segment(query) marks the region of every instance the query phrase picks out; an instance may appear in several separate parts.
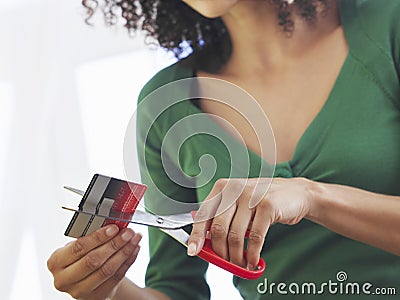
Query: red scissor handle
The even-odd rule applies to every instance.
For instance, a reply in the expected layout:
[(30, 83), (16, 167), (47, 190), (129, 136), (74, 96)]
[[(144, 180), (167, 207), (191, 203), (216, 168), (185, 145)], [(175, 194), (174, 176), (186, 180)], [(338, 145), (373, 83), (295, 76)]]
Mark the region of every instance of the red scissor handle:
[[(237, 276), (245, 279), (252, 280), (259, 278), (265, 270), (266, 266), (265, 262), (261, 257), (260, 259), (255, 269), (256, 270), (249, 270), (245, 268), (241, 267), (230, 262), (217, 255), (213, 250), (211, 244), (211, 240), (206, 237), (205, 242), (203, 247), (199, 253), (198, 256), (204, 260), (209, 262)], [(244, 251), (244, 255), (246, 256), (246, 251)]]
[[(246, 279), (253, 280), (259, 278), (263, 273), (265, 271), (266, 265), (265, 261), (261, 257), (255, 269), (253, 270), (249, 270), (245, 268), (241, 267), (226, 260), (219, 256), (213, 251), (211, 243), (211, 239), (206, 237), (203, 247), (197, 256), (208, 262), (209, 262), (237, 276)], [(197, 211), (192, 211), (191, 213), (194, 220)], [(250, 231), (246, 230), (245, 238), (248, 238)], [(244, 255), (246, 258), (246, 251), (244, 251)], [(211, 229), (209, 227), (208, 231)]]

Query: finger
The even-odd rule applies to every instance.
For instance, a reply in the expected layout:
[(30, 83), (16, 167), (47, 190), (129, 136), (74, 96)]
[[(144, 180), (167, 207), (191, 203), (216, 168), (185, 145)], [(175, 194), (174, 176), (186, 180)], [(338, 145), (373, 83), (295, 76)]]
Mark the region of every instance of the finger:
[[(136, 256), (134, 252), (138, 245), (137, 243), (137, 239), (132, 238), (128, 243), (106, 261), (98, 270), (76, 284), (68, 291), (74, 298), (87, 298), (90, 294), (90, 298), (97, 299), (100, 297), (94, 298), (95, 294), (101, 292), (100, 290), (107, 296), (123, 277), (119, 277), (118, 280), (114, 277), (117, 272), (123, 265), (127, 260), (131, 259), (131, 256)], [(108, 280), (113, 278), (112, 282), (105, 284)], [(94, 292), (97, 288), (101, 288), (98, 292)], [(101, 287), (104, 283), (105, 287)], [(140, 235), (137, 236), (141, 237)]]
[(109, 292), (117, 286), (121, 280), (125, 277), (126, 273), (131, 266), (135, 261), (137, 258), (138, 254), (140, 250), (140, 245), (137, 245), (130, 256), (128, 258), (120, 267), (116, 272), (114, 275), (93, 291), (93, 295), (92, 299), (102, 299), (109, 295)]
[[(232, 220), (236, 210), (236, 203), (235, 203), (223, 213), (215, 217), (212, 222), (210, 230), (210, 234), (212, 247), (214, 252), (219, 256), (227, 260), (229, 260), (228, 244), (227, 239), (231, 221)], [(224, 194), (223, 197), (224, 199)]]
[(48, 269), (53, 273), (57, 270), (63, 269), (64, 268), (79, 260), (92, 250), (103, 244), (111, 239), (118, 233), (119, 229), (116, 225), (110, 225), (102, 228), (94, 232), (87, 236), (81, 237), (76, 240), (57, 250), (53, 254), (49, 259), (47, 263)]
[[(108, 259), (99, 269), (82, 280), (71, 289), (70, 294), (76, 296), (80, 296), (77, 298), (85, 298), (90, 295), (98, 288), (104, 284), (106, 285), (100, 288), (108, 294), (118, 283), (122, 279), (125, 274), (119, 273), (118, 274), (118, 270), (128, 261), (130, 263), (133, 257), (136, 259), (137, 254), (134, 253), (142, 236), (139, 234), (137, 234), (123, 247), (117, 252)], [(106, 284), (105, 283), (109, 280), (111, 281)]]
[(81, 280), (90, 274), (97, 271), (102, 268), (103, 264), (113, 255), (117, 252), (124, 246), (134, 237), (135, 233), (130, 229), (123, 229), (117, 236), (110, 240), (106, 243), (92, 250), (79, 260), (61, 271), (57, 279), (67, 284), (72, 284)]
[(247, 268), (251, 270), (255, 268), (259, 262), (261, 250), (262, 250), (267, 232), (271, 224), (271, 210), (267, 208), (261, 203), (260, 204), (256, 210), (248, 238), (247, 253)]
[(229, 260), (228, 241), (227, 239), (232, 220), (236, 212), (237, 206), (237, 202), (240, 198), (244, 190), (246, 184), (246, 180), (241, 180), (229, 179), (225, 184), (223, 191), (222, 189), (221, 202), (218, 208), (217, 213), (213, 220), (210, 231), (211, 235), (212, 248), (218, 255), (225, 259)]
[(198, 254), (202, 248), (204, 244), (204, 240), (211, 223), (211, 220), (215, 215), (220, 203), (221, 199), (221, 192), (224, 188), (224, 184), (223, 180), (218, 180), (214, 185), (211, 191), (201, 205), (199, 209), (196, 213), (191, 234), (188, 241), (188, 250), (187, 254), (190, 256), (194, 256)]
[(248, 209), (247, 201), (240, 201), (239, 199), (237, 208), (229, 229), (228, 236), (229, 260), (233, 263), (240, 266), (245, 267), (246, 265), (246, 260), (244, 256), (244, 246), (245, 234), (253, 216), (253, 210)]
[(131, 255), (120, 267), (117, 271), (112, 278), (108, 279), (116, 282), (118, 282), (123, 279), (126, 273), (130, 267), (136, 260), (141, 247), (139, 246), (141, 245), (137, 245)]

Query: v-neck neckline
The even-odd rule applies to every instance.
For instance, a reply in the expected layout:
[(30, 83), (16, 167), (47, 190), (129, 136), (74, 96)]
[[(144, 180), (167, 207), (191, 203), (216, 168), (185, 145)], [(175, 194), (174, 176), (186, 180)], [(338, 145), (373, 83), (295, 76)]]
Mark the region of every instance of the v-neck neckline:
[(347, 74), (351, 64), (352, 56), (352, 50), (351, 41), (349, 38), (349, 32), (350, 30), (348, 22), (348, 16), (344, 13), (346, 9), (346, 5), (350, 5), (354, 3), (352, 0), (338, 0), (338, 11), (341, 24), (346, 41), (348, 49), (345, 59), (336, 78), (327, 98), (318, 113), (314, 117), (310, 123), (302, 133), (294, 149), (292, 157), (288, 160), (276, 163), (276, 168), (282, 167), (289, 168), (291, 167), (298, 157), (302, 157), (301, 152), (305, 151), (309, 152), (311, 147), (302, 147), (302, 144), (310, 145), (307, 140), (315, 141), (320, 135), (334, 120), (332, 119), (328, 121), (329, 117), (332, 118), (332, 114), (330, 114), (332, 106), (339, 101), (339, 97), (335, 97), (339, 93), (340, 87), (345, 80)]
[[(352, 58), (352, 43), (349, 34), (350, 30), (348, 20), (351, 16), (346, 12), (347, 6), (354, 5), (354, 0), (338, 0), (338, 11), (341, 24), (345, 37), (348, 49), (345, 60), (344, 61), (326, 100), (321, 108), (301, 135), (295, 146), (292, 157), (288, 160), (276, 163), (275, 160), (275, 171), (279, 171), (281, 169), (291, 172), (292, 165), (296, 163), (298, 157), (301, 157), (301, 153), (307, 149), (307, 153), (309, 153), (309, 147), (303, 147), (303, 144), (310, 145), (307, 141), (308, 140), (314, 141), (319, 135), (322, 132), (334, 121), (333, 119), (329, 121), (328, 118), (333, 116), (329, 113), (334, 103), (340, 101), (336, 96), (339, 92), (339, 87), (345, 80), (347, 72), (350, 67), (350, 62)], [(239, 145), (246, 148), (249, 153), (268, 165), (272, 164), (263, 159), (255, 152), (232, 137)], [(202, 113), (201, 109), (190, 101), (191, 105), (196, 111), (198, 113)], [(192, 70), (191, 77), (197, 78), (197, 70)], [(214, 123), (219, 127), (221, 125)], [(227, 131), (226, 135), (230, 135)]]

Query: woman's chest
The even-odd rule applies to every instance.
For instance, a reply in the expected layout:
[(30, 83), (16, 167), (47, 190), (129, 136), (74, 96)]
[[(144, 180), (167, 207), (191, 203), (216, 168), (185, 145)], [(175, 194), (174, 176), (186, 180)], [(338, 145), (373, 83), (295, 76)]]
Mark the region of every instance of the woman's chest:
[(292, 159), (272, 166), (263, 160), (256, 154), (232, 139), (227, 143), (227, 138), (205, 135), (194, 136), (187, 146), (186, 151), (182, 152), (181, 160), (185, 172), (190, 176), (197, 176), (198, 187), (197, 192), (200, 201), (207, 195), (218, 178), (247, 177), (305, 177), (316, 181), (346, 185), (384, 194), (400, 195), (400, 112), (385, 106), (377, 111), (371, 103), (370, 108), (343, 105), (338, 114), (331, 114), (325, 119), (318, 119), (302, 138)]
[[(275, 84), (267, 86), (252, 84), (242, 86), (251, 96), (241, 100), (246, 103), (226, 103), (216, 100), (200, 99), (200, 109), (209, 115), (232, 136), (243, 144), (249, 149), (260, 156), (270, 145), (263, 144), (262, 137), (267, 128), (258, 128), (268, 123), (273, 134), (276, 148), (276, 162), (283, 162), (291, 160), (296, 150), (298, 143), (324, 106), (332, 89), (334, 78), (311, 78), (312, 76), (304, 76), (304, 78), (296, 78), (285, 83), (278, 80)], [(263, 123), (261, 118), (267, 119)], [(240, 108), (246, 106), (245, 110)]]
[[(260, 158), (250, 147), (246, 148), (243, 143), (234, 138), (227, 130), (221, 130), (221, 125), (208, 119), (203, 121), (211, 128), (217, 128), (215, 132), (210, 129), (211, 135), (206, 134), (192, 135), (181, 153), (180, 160), (185, 172), (190, 176), (198, 176), (200, 184), (198, 189), (199, 199), (208, 194), (216, 179), (223, 177), (265, 177), (272, 176), (295, 177), (305, 177), (319, 181), (349, 185), (380, 193), (400, 195), (400, 118), (400, 111), (378, 86), (371, 84), (362, 76), (351, 75), (355, 81), (349, 83), (346, 76), (340, 90), (336, 89), (320, 111), (303, 133), (296, 145), (296, 150), (290, 160), (276, 165), (275, 172), (271, 172), (270, 164)], [(246, 120), (238, 120), (237, 112), (225, 114), (229, 110), (223, 110), (219, 114), (241, 131), (246, 143), (251, 140), (251, 128), (246, 128)], [(185, 130), (193, 131), (198, 130), (200, 124), (190, 123)], [(285, 122), (291, 122), (289, 116)]]

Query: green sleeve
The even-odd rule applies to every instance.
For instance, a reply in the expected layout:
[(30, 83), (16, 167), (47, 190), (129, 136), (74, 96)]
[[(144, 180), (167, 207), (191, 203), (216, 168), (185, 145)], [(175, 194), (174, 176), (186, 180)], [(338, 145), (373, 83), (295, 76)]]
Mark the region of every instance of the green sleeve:
[[(400, 22), (399, 16), (400, 10), (400, 0), (392, 0), (383, 2), (374, 0), (355, 0), (356, 12), (352, 10), (351, 13), (356, 13), (355, 17), (359, 19), (354, 23), (360, 23), (363, 33), (371, 40), (379, 43), (381, 50), (384, 50), (390, 57), (392, 53), (398, 58), (400, 54), (391, 52), (398, 49), (394, 49), (393, 46), (398, 47), (398, 43), (400, 38), (400, 34), (399, 30)], [(358, 33), (360, 36), (361, 32)]]
[(339, 2), (340, 8), (341, 19), (344, 26), (350, 52), (348, 57), (354, 58), (366, 77), (384, 93), (386, 99), (393, 103), (396, 108), (400, 109), (400, 101), (398, 96), (400, 75), (400, 53), (399, 40), (400, 36), (399, 32), (400, 22), (399, 16), (400, 12), (400, 0), (381, 1), (371, 0), (344, 0)]
[[(196, 190), (182, 187), (170, 180), (164, 170), (161, 158), (161, 145), (163, 137), (167, 129), (168, 115), (164, 115), (155, 121), (153, 112), (146, 103), (146, 96), (162, 85), (177, 79), (176, 66), (174, 65), (157, 74), (144, 87), (139, 97), (137, 116), (137, 139), (138, 155), (142, 181), (148, 188), (145, 194), (146, 209), (155, 213), (172, 212), (174, 209), (166, 199), (168, 197), (179, 201), (190, 202), (197, 206)], [(145, 278), (146, 286), (161, 291), (174, 300), (185, 299), (210, 299), (210, 291), (205, 279), (205, 273), (209, 264), (199, 258), (186, 256), (186, 248), (158, 229), (149, 227), (149, 239), (150, 259)], [(188, 232), (191, 228), (185, 228)]]
[[(392, 25), (392, 30), (394, 33), (394, 51), (395, 65), (396, 65), (399, 82), (399, 87), (400, 85), (400, 18), (398, 17), (400, 14), (400, 1), (398, 1), (398, 3), (396, 11), (396, 17), (393, 27)], [(400, 98), (399, 101), (400, 103)]]

